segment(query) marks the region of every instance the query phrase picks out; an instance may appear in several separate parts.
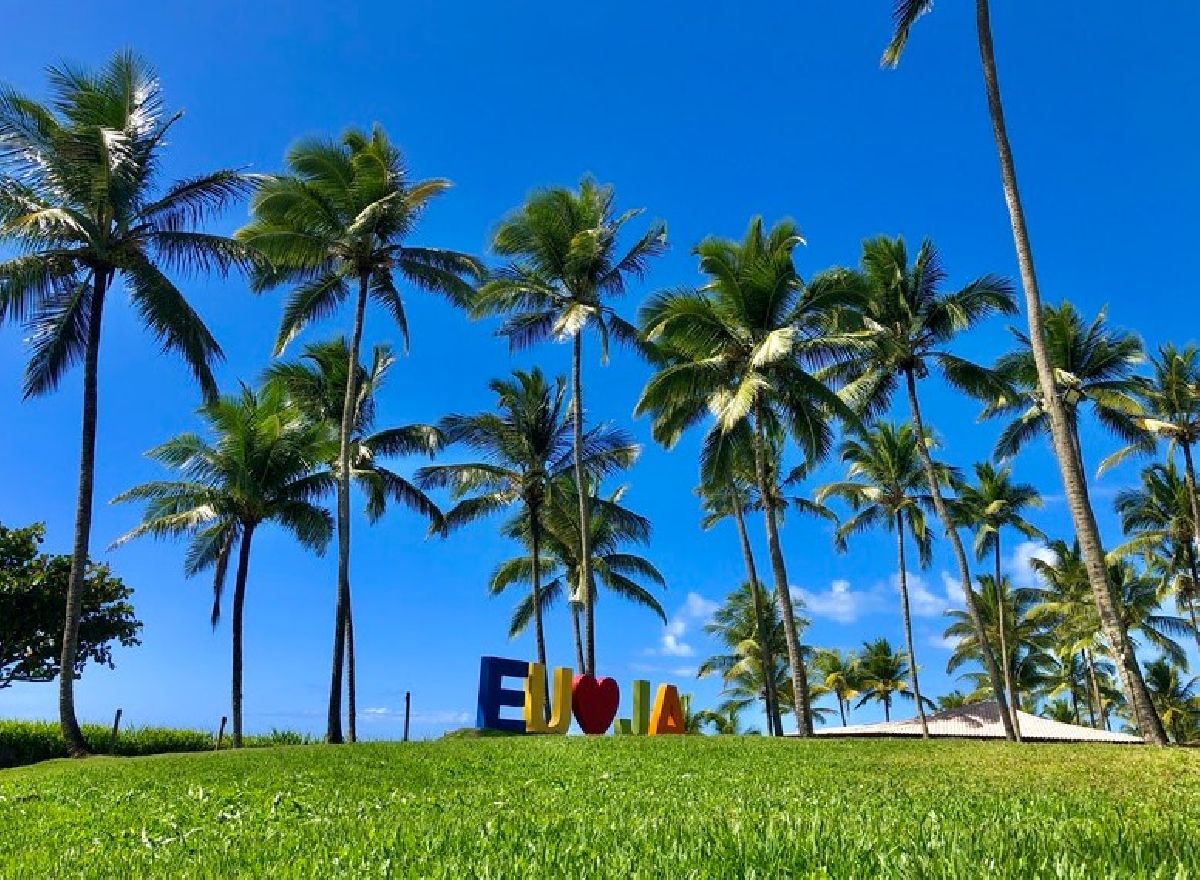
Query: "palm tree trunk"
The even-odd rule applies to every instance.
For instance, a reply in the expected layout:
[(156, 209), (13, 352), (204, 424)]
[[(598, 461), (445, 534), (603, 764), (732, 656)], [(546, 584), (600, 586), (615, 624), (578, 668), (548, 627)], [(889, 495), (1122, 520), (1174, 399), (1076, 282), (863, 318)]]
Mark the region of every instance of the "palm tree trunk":
[(244, 606), (252, 536), (255, 526), (251, 522), (243, 525), (232, 607), (232, 663), (231, 708), (232, 725), (231, 748), (241, 748), (243, 744), (243, 652)]
[[(1185, 481), (1188, 492), (1193, 522), (1193, 567), (1194, 565), (1194, 552), (1200, 552), (1200, 497), (1198, 497), (1191, 442), (1185, 439), (1180, 441), (1180, 446), (1182, 450), (1185, 464)], [(1200, 584), (1195, 579), (1193, 570), (1193, 590), (1200, 589)]]
[(837, 701), (842, 724), (843, 728), (847, 727), (846, 702), (839, 697)]
[(775, 668), (774, 661), (769, 642), (770, 637), (751, 544), (749, 540), (740, 499), (736, 495), (736, 488), (731, 485), (730, 490), (733, 501), (733, 511), (753, 599), (753, 606), (760, 646), (760, 660), (763, 672), (765, 697), (765, 707), (771, 735), (782, 736), (782, 720), (779, 712), (773, 672)]
[(582, 354), (582, 329), (573, 337), (572, 378), (573, 410), (573, 442), (574, 468), (578, 494), (581, 551), (579, 588), (584, 600), (586, 637), (586, 665), (582, 671), (586, 674), (595, 674), (595, 600), (592, 573), (590, 522), (590, 487), (583, 467), (582, 448), (583, 439)]
[(1006, 619), (1006, 598), (1001, 571), (1001, 540), (998, 528), (994, 543), (994, 573), (997, 596), (999, 643), (1001, 657), (1000, 661), (1003, 672), (1005, 689), (1013, 728), (1017, 741), (1021, 740), (1018, 712), (1018, 706), (1014, 687), (1008, 647)]
[(75, 710), (74, 687), (85, 573), (88, 562), (94, 489), (96, 432), (98, 409), (98, 362), (104, 301), (111, 274), (104, 270), (97, 270), (94, 275), (84, 362), (83, 393), (79, 477), (72, 559), (67, 592), (60, 663), (59, 706), (60, 725), (68, 753), (73, 757), (85, 757), (90, 753), (79, 726)]
[(545, 671), (544, 679), (545, 689), (543, 708), (546, 720), (549, 721), (551, 714), (550, 691), (550, 671), (547, 665), (543, 620), (541, 604), (542, 597), (540, 561), (541, 526), (539, 510), (532, 505), (529, 509), (530, 523), (532, 566), (531, 576), (537, 661)]
[(768, 471), (766, 457), (766, 442), (763, 431), (762, 416), (762, 406), (760, 402), (756, 406), (754, 447), (756, 474), (763, 503), (764, 515), (769, 551), (791, 668), (798, 722), (798, 732), (801, 737), (812, 736), (812, 722), (806, 669), (800, 647), (784, 559), (780, 544), (773, 498), (775, 494)]
[(1084, 475), (1072, 451), (1063, 403), (1058, 397), (1054, 373), (1045, 341), (1041, 298), (1035, 271), (1031, 246), (1017, 182), (1015, 164), (1007, 133), (992, 39), (989, 0), (976, 0), (977, 34), (989, 109), (1025, 299), (1030, 342), (1065, 491), (1089, 576), (1089, 581), (1104, 631), (1115, 655), (1117, 667), (1139, 728), (1147, 743), (1165, 745), (1168, 739), (1155, 710), (1131, 644), (1121, 624), (1109, 585), (1103, 550), (1096, 520), (1088, 497)]
[(917, 665), (913, 641), (907, 580), (904, 534), (905, 523), (902, 510), (895, 513), (895, 526), (897, 538), (899, 585), (901, 600), (902, 620), (908, 653), (912, 685), (923, 739), (929, 739), (928, 725), (920, 693)]
[(570, 602), (570, 607), (576, 656), (577, 667), (581, 674), (586, 670), (582, 636), (579, 617), (579, 610), (578, 603)]
[(917, 394), (915, 375), (910, 367), (904, 372), (913, 426), (917, 435), (917, 447), (922, 461), (934, 506), (955, 555), (968, 612), (978, 638), (983, 663), (998, 703), (999, 711), (1006, 738), (1011, 741), (1017, 741), (1017, 734), (1013, 728), (1002, 677), (988, 639), (972, 584), (967, 558), (959, 535), (949, 515), (941, 490), (939, 479), (926, 443), (926, 435)]
[(341, 701), (345, 639), (350, 602), (350, 494), (351, 488), (350, 437), (353, 426), (357, 391), (357, 374), (368, 292), (369, 277), (365, 274), (360, 277), (352, 334), (349, 346), (347, 379), (339, 432), (339, 466), (337, 495), (338, 560), (335, 635), (328, 710), (326, 740), (332, 744), (343, 743)]
[(1198, 590), (1200, 592), (1200, 568), (1198, 564), (1196, 548), (1188, 544), (1187, 551), (1192, 586), (1184, 603), (1187, 607), (1198, 649), (1200, 649), (1200, 622), (1198, 622), (1195, 604)]
[(1084, 648), (1082, 653), (1087, 681), (1090, 721), (1093, 728), (1099, 728), (1098, 716), (1102, 715), (1102, 708), (1093, 660), (1090, 652)]
[(347, 738), (350, 743), (357, 742), (356, 725), (356, 659), (352, 607), (348, 604), (346, 608), (346, 625), (345, 638), (346, 660), (347, 700)]
[(883, 703), (885, 714), (885, 723), (890, 721), (890, 698), (885, 696)]

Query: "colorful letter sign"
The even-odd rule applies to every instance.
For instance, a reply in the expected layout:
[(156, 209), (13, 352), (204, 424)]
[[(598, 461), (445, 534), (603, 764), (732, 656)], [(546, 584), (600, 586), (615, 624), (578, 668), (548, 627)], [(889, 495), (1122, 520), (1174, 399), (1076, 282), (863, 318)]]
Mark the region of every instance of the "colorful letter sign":
[(528, 673), (525, 683), (524, 702), (525, 733), (566, 734), (570, 725), (573, 699), (572, 692), (572, 669), (559, 667), (554, 670), (553, 707), (549, 722), (547, 722), (545, 703), (546, 695), (545, 668), (541, 663), (532, 662), (527, 665)]
[[(569, 730), (572, 714), (584, 734), (603, 735), (613, 724), (620, 704), (620, 689), (615, 679), (588, 675), (572, 676), (572, 669), (559, 667), (554, 670), (551, 713), (547, 721), (546, 669), (542, 664), (489, 656), (481, 657), (477, 715), (477, 727), (514, 733), (564, 734)], [(617, 721), (615, 733), (631, 735), (655, 735), (683, 733), (683, 714), (677, 689), (672, 685), (660, 685), (652, 713), (649, 704), (650, 682), (635, 679), (632, 689), (632, 720), (624, 719)], [(523, 718), (501, 718), (502, 707), (523, 708)], [(521, 690), (504, 686), (504, 678), (520, 678), (524, 682)]]

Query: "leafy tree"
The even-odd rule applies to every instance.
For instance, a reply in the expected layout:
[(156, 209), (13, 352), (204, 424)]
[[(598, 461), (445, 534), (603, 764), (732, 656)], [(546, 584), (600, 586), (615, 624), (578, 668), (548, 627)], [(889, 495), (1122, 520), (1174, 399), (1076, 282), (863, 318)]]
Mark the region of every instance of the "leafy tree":
[[(823, 371), (824, 377), (845, 383), (840, 393), (845, 402), (866, 415), (884, 413), (901, 383), (905, 386), (914, 433), (919, 438), (927, 438), (918, 392), (918, 382), (935, 370), (953, 387), (979, 398), (993, 397), (1002, 386), (991, 372), (946, 350), (946, 346), (957, 336), (992, 315), (1015, 311), (1010, 283), (995, 275), (984, 276), (951, 293), (942, 289), (947, 276), (939, 253), (931, 241), (925, 240), (910, 263), (904, 239), (880, 237), (864, 242), (859, 270), (835, 269), (819, 279), (820, 286), (848, 290), (856, 300), (853, 307), (836, 312), (833, 329), (855, 343), (853, 354)], [(925, 442), (915, 444), (924, 469), (930, 498), (954, 553), (969, 613), (980, 634), (983, 628), (974, 594), (967, 556), (943, 495), (936, 467)], [(990, 646), (981, 638), (983, 666), (992, 678), (1007, 738), (1016, 738), (1002, 689), (1001, 671)]]
[(845, 406), (811, 371), (830, 348), (819, 329), (836, 296), (816, 296), (807, 290), (794, 265), (793, 252), (802, 240), (794, 224), (786, 220), (765, 231), (761, 218), (753, 218), (742, 242), (709, 237), (695, 248), (706, 283), (698, 289), (655, 293), (638, 316), (645, 338), (657, 346), (664, 364), (645, 387), (635, 412), (654, 415), (654, 438), (670, 449), (686, 429), (715, 414), (715, 421), (705, 437), (701, 473), (729, 472), (717, 462), (741, 449), (752, 449), (758, 492), (767, 502), (762, 508), (769, 552), (803, 736), (811, 734), (807, 673), (800, 647), (784, 557), (778, 533), (777, 479), (772, 451), (785, 434), (797, 442), (807, 465), (822, 461), (832, 445), (834, 413), (854, 423), (855, 419)]
[(1174, 450), (1179, 449), (1182, 453), (1187, 494), (1192, 526), (1193, 552), (1200, 548), (1200, 496), (1197, 489), (1193, 450), (1200, 439), (1200, 351), (1195, 344), (1179, 349), (1170, 343), (1161, 347), (1152, 362), (1152, 376), (1140, 385), (1138, 394), (1143, 415), (1133, 418), (1134, 423), (1145, 433), (1142, 440), (1119, 451), (1101, 463), (1102, 470), (1121, 460), (1132, 453), (1152, 450), (1160, 438), (1168, 441), (1167, 462), (1172, 462)]
[[(40, 553), (46, 528), (40, 523), (25, 528), (11, 529), (0, 525), (0, 690), (16, 682), (50, 682), (60, 674), (62, 612), (70, 578), (71, 556)], [(85, 575), (79, 627), (79, 643), (73, 675), (80, 677), (88, 662), (114, 667), (113, 650), (116, 643), (129, 648), (140, 644), (138, 633), (142, 625), (135, 617), (131, 599), (133, 591), (105, 565), (89, 562)]]
[(226, 577), (231, 559), (237, 557), (232, 610), (232, 683), (231, 688), (232, 746), (242, 746), (243, 616), (253, 536), (264, 523), (274, 523), (292, 534), (304, 547), (323, 554), (332, 533), (332, 516), (315, 501), (332, 490), (333, 477), (322, 468), (334, 447), (333, 437), (324, 424), (311, 422), (285, 396), (280, 386), (268, 384), (260, 393), (244, 387), (239, 394), (226, 396), (203, 406), (200, 412), (212, 437), (211, 441), (193, 433), (181, 434), (149, 452), (150, 457), (181, 474), (181, 480), (146, 482), (119, 495), (113, 503), (144, 501), (146, 506), (142, 522), (115, 542), (114, 547), (147, 534), (156, 538), (188, 537), (190, 543), (183, 568), (188, 577), (209, 569), (213, 570), (212, 626), (218, 625)]
[[(776, 603), (762, 585), (754, 581), (748, 581), (729, 594), (704, 628), (707, 634), (717, 639), (724, 646), (724, 651), (705, 660), (698, 669), (698, 677), (720, 674), (723, 682), (724, 708), (742, 711), (760, 699), (769, 722), (774, 707), (767, 695), (772, 693), (778, 701), (778, 709), (794, 709), (787, 665), (782, 659), (786, 654), (786, 638)], [(772, 657), (770, 665), (763, 665), (763, 656)], [(758, 617), (761, 610), (765, 624), (760, 627)], [(761, 641), (765, 632), (767, 639), (766, 652)]]
[[(1044, 402), (1065, 491), (1088, 574), (1088, 581), (1107, 635), (1113, 640), (1120, 674), (1142, 734), (1152, 744), (1165, 744), (1167, 739), (1151, 700), (1131, 645), (1120, 638), (1118, 615), (1106, 582), (1106, 560), (1094, 512), (1086, 488), (1086, 478), (1070, 436), (1066, 394), (1058, 387), (1054, 365), (1048, 348), (1042, 300), (1003, 107), (991, 27), (990, 0), (975, 0), (976, 34), (988, 106), (999, 162), (1003, 191), (1010, 218), (1019, 270), (1025, 297), (1025, 309), (1038, 385)], [(896, 67), (916, 21), (933, 8), (933, 0), (893, 0), (893, 34), (882, 60), (886, 66)]]
[[(591, 534), (587, 544), (592, 570), (598, 586), (653, 612), (665, 623), (666, 615), (657, 599), (643, 583), (665, 588), (665, 580), (657, 568), (645, 557), (629, 551), (629, 545), (649, 544), (651, 529), (650, 521), (621, 504), (627, 487), (620, 487), (604, 498), (591, 490), (588, 521)], [(575, 499), (577, 495), (572, 473), (548, 492), (542, 508), (542, 530), (544, 549), (540, 578), (544, 586), (541, 591), (542, 614), (565, 597), (570, 605), (578, 668), (584, 669), (585, 645), (580, 627), (579, 610), (586, 603), (576, 591), (582, 567), (581, 555), (583, 542)], [(524, 555), (500, 563), (488, 584), (490, 592), (498, 596), (513, 586), (532, 582), (533, 562), (531, 555)], [(534, 597), (531, 591), (521, 599), (513, 613), (509, 634), (514, 638), (527, 628), (535, 613)], [(502, 533), (532, 548), (532, 522), (526, 510), (522, 510), (506, 524)]]
[[(998, 583), (991, 574), (979, 577), (979, 605), (984, 624), (984, 636), (989, 644), (1003, 644), (1007, 646), (1007, 668), (1004, 676), (1005, 688), (1011, 690), (1011, 714), (1019, 710), (1023, 693), (1027, 694), (1040, 685), (1039, 672), (1048, 659), (1051, 640), (1041, 625), (1029, 617), (1029, 610), (1037, 604), (1040, 596), (1035, 591), (1023, 588), (1013, 590), (1005, 575)], [(955, 609), (946, 614), (951, 621), (944, 633), (944, 638), (956, 640), (957, 644), (947, 664), (947, 672), (952, 673), (969, 663), (980, 661), (979, 636), (968, 613)], [(995, 698), (994, 684), (985, 673), (977, 690), (982, 698)]]
[(477, 317), (500, 314), (508, 316), (499, 331), (517, 349), (548, 338), (572, 341), (572, 405), (578, 514), (584, 543), (577, 593), (583, 599), (587, 633), (584, 671), (595, 674), (594, 592), (589, 550), (588, 497), (589, 482), (584, 465), (583, 333), (590, 328), (599, 336), (602, 363), (607, 361), (610, 336), (641, 349), (636, 329), (617, 315), (609, 301), (625, 292), (630, 277), (643, 278), (650, 261), (666, 248), (666, 226), (656, 221), (625, 251), (617, 244), (626, 223), (643, 213), (639, 208), (615, 215), (615, 191), (585, 176), (576, 192), (563, 187), (538, 190), (500, 224), (492, 239), (492, 251), (511, 260), (509, 265), (492, 275), (482, 287), (471, 311)]
[[(859, 437), (846, 440), (841, 446), (840, 457), (848, 466), (847, 479), (826, 485), (817, 493), (818, 502), (834, 496), (848, 503), (854, 514), (839, 526), (835, 536), (835, 547), (844, 553), (850, 536), (880, 525), (896, 535), (898, 584), (900, 593), (901, 617), (909, 657), (915, 658), (909, 599), (905, 535), (910, 535), (915, 543), (920, 567), (927, 567), (931, 559), (932, 535), (927, 529), (926, 514), (934, 509), (918, 447), (920, 440), (910, 424), (896, 425), (880, 421), (862, 431)], [(927, 722), (922, 702), (916, 660), (909, 667), (923, 737), (928, 738)], [(948, 483), (953, 474), (947, 467), (938, 465), (939, 482)]]
[[(217, 393), (211, 370), (223, 353), (199, 316), (163, 269), (192, 275), (249, 266), (253, 258), (246, 248), (223, 237), (194, 230), (248, 190), (248, 178), (234, 171), (217, 171), (158, 188), (156, 181), (168, 133), (182, 113), (166, 113), (159, 84), (150, 66), (130, 53), (118, 53), (98, 72), (62, 65), (47, 69), (52, 100), (46, 105), (6, 88), (0, 88), (0, 239), (16, 247), (17, 255), (0, 263), (0, 321), (26, 322), (32, 349), (25, 377), (26, 398), (54, 392), (69, 369), (82, 361), (83, 379), (79, 482), (71, 569), (66, 596), (60, 668), (76, 668), (91, 530), (95, 465), (99, 355), (104, 313), (110, 291), (120, 278), (141, 321), (166, 351), (181, 355), (206, 397)], [(75, 715), (74, 676), (60, 676), (60, 721), (69, 754), (80, 757), (89, 753)]]
[(818, 684), (835, 697), (843, 728), (847, 726), (850, 702), (859, 695), (862, 684), (861, 665), (858, 657), (854, 651), (841, 652), (837, 649), (821, 649), (814, 654), (813, 666)]
[(884, 706), (885, 721), (890, 721), (890, 712), (893, 701), (898, 696), (910, 699), (914, 697), (907, 684), (910, 661), (904, 653), (894, 651), (886, 637), (864, 642), (860, 660), (860, 683), (862, 695), (856, 705), (860, 707), (869, 702), (879, 702)]
[(1069, 724), (1073, 723), (1077, 724), (1078, 720), (1075, 707), (1066, 699), (1059, 698), (1048, 702), (1042, 709), (1040, 714), (1044, 717), (1057, 722)]
[[(1135, 417), (1140, 410), (1137, 396), (1146, 383), (1133, 373), (1144, 358), (1142, 344), (1135, 335), (1108, 326), (1104, 310), (1089, 324), (1072, 304), (1066, 301), (1057, 306), (1045, 306), (1044, 322), (1047, 346), (1067, 423), (1067, 435), (1078, 466), (1086, 472), (1079, 435), (1080, 408), (1087, 403), (1095, 419), (1108, 430), (1129, 442), (1143, 439)], [(986, 415), (1019, 413), (1003, 431), (996, 445), (996, 456), (1004, 458), (1015, 456), (1030, 439), (1048, 432), (1049, 419), (1028, 337), (1016, 328), (1009, 328), (1018, 342), (1018, 348), (998, 358), (995, 368), (1011, 389), (989, 404)]]
[[(286, 157), (287, 173), (265, 178), (251, 202), (252, 220), (235, 234), (270, 259), (270, 268), (256, 274), (255, 289), (259, 291), (285, 284), (292, 286), (283, 314), (275, 345), (276, 355), (309, 324), (330, 316), (353, 294), (353, 314), (348, 363), (359, 364), (368, 301), (372, 301), (388, 315), (408, 346), (408, 324), (397, 280), (440, 294), (465, 307), (475, 291), (472, 282), (483, 272), (480, 262), (469, 256), (449, 250), (410, 245), (408, 241), (429, 203), (452, 185), (447, 179), (412, 180), (399, 151), (378, 124), (370, 134), (351, 128), (339, 140), (309, 139), (293, 144)], [(341, 697), (346, 634), (351, 605), (350, 582), (352, 443), (357, 393), (354, 371), (346, 370), (339, 427), (337, 499), (338, 569), (335, 633), (326, 736), (330, 743), (342, 743)]]
[(1151, 570), (1159, 572), (1161, 576), (1158, 587), (1160, 593), (1173, 593), (1179, 609), (1188, 613), (1194, 638), (1200, 648), (1200, 624), (1197, 617), (1197, 604), (1200, 599), (1196, 586), (1200, 583), (1200, 566), (1194, 541), (1193, 498), (1187, 480), (1180, 475), (1173, 461), (1169, 459), (1166, 464), (1156, 464), (1142, 471), (1142, 487), (1123, 490), (1116, 497), (1114, 505), (1128, 540), (1112, 552), (1116, 557), (1142, 551)]
[(1197, 723), (1200, 718), (1200, 675), (1185, 680), (1182, 674), (1185, 670), (1164, 656), (1146, 664), (1146, 681), (1153, 698), (1155, 707), (1175, 743), (1182, 743), (1194, 740), (1198, 734)]
[[(495, 412), (447, 416), (439, 426), (449, 443), (461, 443), (483, 456), (482, 461), (422, 467), (417, 478), (426, 487), (449, 487), (457, 502), (440, 524), (446, 532), (502, 510), (518, 507), (528, 526), (529, 566), (520, 573), (532, 586), (530, 607), (534, 624), (538, 662), (547, 665), (542, 615), (544, 520), (547, 507), (553, 508), (556, 493), (576, 490), (568, 478), (574, 471), (571, 424), (565, 408), (566, 381), (558, 377), (552, 386), (537, 367), (530, 372), (514, 371), (512, 379), (492, 381), (489, 386), (496, 396)], [(582, 456), (585, 472), (594, 481), (634, 464), (640, 449), (625, 432), (603, 426), (584, 432)]]
[(938, 711), (945, 711), (953, 709), (961, 708), (976, 702), (971, 695), (965, 695), (957, 689), (945, 695), (939, 696), (935, 702)]
[[(955, 524), (975, 531), (974, 548), (976, 559), (982, 562), (991, 553), (994, 564), (993, 582), (1003, 591), (1006, 582), (1001, 573), (1002, 550), (1002, 529), (1013, 529), (1029, 539), (1044, 540), (1045, 535), (1022, 516), (1025, 508), (1042, 506), (1041, 495), (1033, 484), (1014, 483), (1010, 466), (997, 467), (988, 461), (975, 464), (975, 485), (961, 480), (956, 485), (957, 497), (950, 505)], [(1017, 713), (1019, 702), (1013, 686), (1007, 641), (1008, 627), (1003, 617), (1008, 605), (1007, 598), (1000, 596), (996, 605), (1001, 616), (996, 629), (999, 636), (1000, 663), (1005, 677), (1005, 687), (1016, 734), (1021, 735)]]
[[(351, 479), (365, 495), (368, 522), (377, 523), (391, 502), (403, 506), (436, 524), (442, 519), (439, 509), (417, 486), (383, 462), (388, 457), (407, 455), (434, 455), (444, 443), (440, 433), (432, 426), (416, 424), (375, 431), (376, 397), (395, 361), (389, 345), (374, 346), (370, 368), (359, 365), (350, 442)], [(335, 436), (339, 429), (349, 364), (349, 345), (343, 336), (328, 341), (309, 344), (298, 361), (277, 363), (267, 370), (267, 382), (278, 383), (308, 419), (324, 424)], [(349, 742), (356, 742), (356, 662), (352, 607), (346, 606), (345, 649)], [(339, 464), (339, 449), (334, 447), (327, 465), (335, 487)]]

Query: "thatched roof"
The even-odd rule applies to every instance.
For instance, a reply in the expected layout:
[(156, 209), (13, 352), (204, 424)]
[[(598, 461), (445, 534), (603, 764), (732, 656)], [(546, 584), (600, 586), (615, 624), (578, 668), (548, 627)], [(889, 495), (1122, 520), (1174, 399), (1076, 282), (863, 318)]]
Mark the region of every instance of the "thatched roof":
[[(1004, 733), (996, 701), (987, 701), (926, 715), (930, 737), (945, 737), (991, 739), (1004, 739)], [(1142, 738), (1128, 734), (1063, 723), (1018, 711), (1020, 731), (1023, 740), (1047, 742), (1095, 742), (1129, 744), (1142, 744)], [(921, 737), (920, 720), (915, 717), (907, 720), (822, 728), (815, 732), (822, 736), (873, 737)]]

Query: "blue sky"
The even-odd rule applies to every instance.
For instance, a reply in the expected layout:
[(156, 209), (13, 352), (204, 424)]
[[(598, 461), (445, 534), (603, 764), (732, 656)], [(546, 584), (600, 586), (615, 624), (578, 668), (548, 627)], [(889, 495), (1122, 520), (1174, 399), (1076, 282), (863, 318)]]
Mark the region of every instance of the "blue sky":
[[(739, 235), (752, 215), (795, 218), (809, 241), (797, 260), (804, 275), (856, 260), (861, 239), (881, 232), (937, 241), (955, 283), (1015, 267), (979, 74), (970, 3), (942, 3), (917, 29), (900, 71), (880, 71), (890, 3), (878, 2), (690, 3), (433, 2), (145, 4), (118, 0), (102, 5), (47, 2), (10, 7), (0, 81), (41, 95), (44, 65), (63, 59), (95, 66), (120, 47), (135, 47), (158, 67), (170, 106), (187, 110), (173, 136), (164, 173), (170, 179), (225, 166), (275, 171), (290, 141), (378, 121), (404, 147), (415, 175), (451, 177), (456, 187), (430, 210), (414, 241), (483, 254), (493, 225), (534, 186), (575, 183), (585, 171), (616, 185), (620, 203), (667, 221), (672, 248), (622, 306), (629, 317), (649, 291), (696, 281), (691, 245), (707, 234)], [(1045, 297), (1070, 298), (1089, 314), (1108, 304), (1113, 323), (1138, 329), (1150, 345), (1193, 338), (1190, 280), (1178, 263), (1194, 246), (1192, 207), (1200, 197), (1193, 102), (1200, 80), (1191, 43), (1200, 15), (1193, 4), (1036, 3), (996, 4), (995, 32), (1010, 125)], [(105, 502), (130, 485), (162, 474), (141, 454), (174, 433), (194, 428), (197, 395), (179, 361), (162, 357), (118, 296), (105, 317), (93, 552), (135, 588), (144, 645), (118, 654), (116, 671), (88, 669), (78, 693), (82, 717), (105, 720), (120, 705), (129, 722), (214, 726), (228, 702), (229, 628), (208, 628), (209, 583), (181, 577), (182, 545), (146, 542), (104, 551), (140, 514)], [(357, 526), (353, 567), (364, 736), (396, 736), (404, 691), (412, 690), (416, 733), (428, 736), (472, 718), (480, 654), (532, 657), (532, 640), (507, 641), (508, 601), (485, 596), (485, 577), (512, 550), (486, 522), (447, 541), (426, 541), (420, 522), (398, 511), (373, 528)], [(655, 523), (649, 555), (667, 575), (669, 626), (611, 599), (600, 603), (599, 668), (627, 687), (634, 677), (676, 681), (702, 705), (715, 703), (719, 685), (691, 674), (713, 646), (700, 631), (707, 613), (743, 576), (735, 535), (729, 527), (702, 534), (693, 493), (698, 436), (666, 453), (630, 415), (648, 369), (625, 352), (601, 367), (593, 347), (585, 368), (590, 416), (630, 426), (646, 449), (629, 475), (628, 503)], [(248, 729), (321, 729), (331, 641), (334, 555), (317, 560), (269, 528), (257, 537), (247, 604), (246, 715)], [(0, 327), (0, 458), (9, 463), (0, 500), (0, 522), (47, 521), (49, 550), (69, 549), (76, 484), (80, 376), (73, 372), (53, 397), (22, 403), (23, 332)], [(410, 292), (411, 355), (398, 364), (380, 401), (381, 425), (431, 420), (489, 406), (486, 382), (520, 364), (566, 373), (570, 347), (548, 344), (513, 359), (489, 322), (472, 324), (441, 300)], [(881, 634), (900, 644), (891, 537), (863, 536), (841, 557), (831, 550), (828, 526), (792, 517), (783, 531), (791, 581), (807, 599), (812, 644), (849, 647)], [(225, 349), (222, 386), (255, 378), (268, 362), (282, 297), (253, 295), (236, 280), (186, 280), (185, 289)], [(989, 454), (998, 426), (975, 423), (976, 407), (932, 383), (922, 391), (948, 460), (964, 466)], [(941, 614), (952, 601), (940, 552), (917, 597), (916, 638), (927, 693), (948, 692)], [(1035, 445), (1018, 459), (1019, 475), (1041, 486), (1049, 502), (1035, 520), (1052, 535), (1070, 534), (1056, 470), (1044, 446)], [(0, 716), (53, 717), (52, 685), (0, 690)], [(960, 354), (989, 361), (1009, 343), (999, 320), (961, 343)], [(1130, 467), (1099, 479), (1094, 489), (1104, 528), (1112, 535), (1111, 494), (1136, 477)], [(572, 662), (566, 615), (561, 609), (548, 622), (551, 661)], [(1093, 464), (1114, 444), (1090, 429), (1084, 441)], [(368, 342), (394, 337), (382, 314), (370, 315)], [(307, 334), (314, 340), (342, 331), (346, 315)], [(246, 219), (241, 206), (217, 226), (230, 232)], [(1010, 540), (1016, 572), (1029, 555)]]

